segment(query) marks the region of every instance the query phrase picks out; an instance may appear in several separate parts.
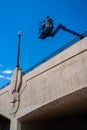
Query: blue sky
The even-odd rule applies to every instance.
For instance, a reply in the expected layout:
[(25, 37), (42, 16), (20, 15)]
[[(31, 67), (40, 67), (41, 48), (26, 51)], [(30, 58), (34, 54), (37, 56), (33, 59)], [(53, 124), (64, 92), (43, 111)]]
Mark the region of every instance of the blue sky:
[(57, 34), (54, 38), (50, 37), (44, 40), (39, 39), (38, 36), (38, 24), (41, 20), (47, 18), (45, 17), (49, 15), (53, 20), (54, 22), (54, 29), (60, 23), (61, 23), (66, 26), (66, 27), (79, 33), (82, 33), (87, 30), (87, 0), (0, 0), (0, 87), (9, 82), (11, 78), (14, 69), (16, 65), (17, 55), (18, 35), (17, 36), (18, 31), (22, 31), (21, 42), (21, 49), (20, 62), (20, 66), (24, 72), (25, 71), (29, 69), (29, 68), (41, 60), (66, 43), (74, 38), (76, 37), (74, 36), (61, 30)]

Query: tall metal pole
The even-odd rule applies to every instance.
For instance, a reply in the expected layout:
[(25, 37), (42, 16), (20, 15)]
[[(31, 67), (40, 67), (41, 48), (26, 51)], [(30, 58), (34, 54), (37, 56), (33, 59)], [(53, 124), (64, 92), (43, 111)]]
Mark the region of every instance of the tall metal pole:
[(18, 35), (18, 50), (17, 59), (17, 63), (16, 67), (17, 67), (21, 66), (19, 65), (20, 59), (20, 42), (21, 36), (21, 32), (19, 30)]

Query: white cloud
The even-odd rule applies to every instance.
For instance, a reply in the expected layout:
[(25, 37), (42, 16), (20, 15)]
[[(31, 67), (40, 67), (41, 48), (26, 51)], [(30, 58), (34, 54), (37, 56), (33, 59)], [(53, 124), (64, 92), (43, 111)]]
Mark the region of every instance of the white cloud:
[(1, 73), (6, 74), (12, 74), (14, 72), (12, 70), (8, 69), (6, 70), (5, 70)]
[(4, 77), (8, 80), (11, 80), (11, 78), (9, 77)]
[(2, 75), (0, 75), (0, 78), (3, 79), (11, 80), (11, 78), (10, 77), (6, 77)]
[[(6, 75), (9, 75), (13, 73), (13, 71), (9, 69), (5, 69), (7, 70), (0, 70), (2, 74), (0, 74), (0, 79), (11, 80), (11, 79), (10, 75), (9, 77)], [(0, 63), (0, 68), (2, 66)]]
[(6, 78), (2, 75), (0, 75), (0, 78)]

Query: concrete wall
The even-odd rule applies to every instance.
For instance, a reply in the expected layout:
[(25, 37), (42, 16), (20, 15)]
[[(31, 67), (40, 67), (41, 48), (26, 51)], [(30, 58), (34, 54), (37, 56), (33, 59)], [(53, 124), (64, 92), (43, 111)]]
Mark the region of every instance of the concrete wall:
[[(23, 84), (22, 89), (25, 87), (22, 94), (21, 95), (20, 112), (18, 112), (18, 115), (21, 116), (27, 112), (32, 111), (46, 104), (63, 96), (78, 90), (82, 88), (87, 87), (87, 47), (87, 38), (81, 41), (77, 44), (71, 47), (60, 54), (56, 56), (42, 65), (37, 68), (24, 76), (23, 79)], [(23, 85), (26, 83), (26, 86)]]
[[(19, 91), (20, 97), (20, 103), (19, 108), (17, 112), (13, 118), (13, 116), (9, 114), (9, 102), (10, 100), (9, 91), (11, 87), (10, 85), (0, 91), (0, 113), (11, 119), (11, 130), (15, 130), (18, 128), (16, 127), (20, 127), (20, 122), (17, 122), (17, 119), (19, 119), (27, 114), (28, 114), (39, 108), (56, 100), (62, 98), (67, 95), (71, 94), (80, 90), (87, 87), (87, 38), (84, 38), (84, 39), (69, 48), (58, 55), (54, 57), (48, 61), (38, 67), (30, 72), (23, 76), (23, 80), (20, 92)], [(87, 98), (87, 95), (85, 95), (85, 98)]]
[(10, 86), (5, 87), (4, 89), (0, 90), (0, 114), (1, 114), (6, 117), (8, 118), (12, 118), (11, 117), (9, 113), (9, 109), (10, 101), (9, 92)]

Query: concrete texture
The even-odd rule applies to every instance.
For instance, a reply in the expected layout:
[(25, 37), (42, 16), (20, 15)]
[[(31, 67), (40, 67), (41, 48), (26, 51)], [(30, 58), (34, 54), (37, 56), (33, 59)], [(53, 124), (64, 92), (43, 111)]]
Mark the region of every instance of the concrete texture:
[[(26, 130), (30, 127), (25, 123), (34, 120), (44, 120), (48, 118), (53, 118), (53, 119), (59, 115), (60, 118), (68, 112), (71, 114), (72, 113), (79, 112), (87, 112), (86, 110), (87, 106), (86, 99), (87, 101), (87, 38), (83, 38), (85, 39), (81, 40), (77, 43), (69, 48), (58, 55), (52, 58), (35, 69), (28, 73), (22, 77), (22, 84), (20, 90), (21, 91), (17, 94), (20, 96), (20, 102), (19, 107), (16, 113), (12, 115), (11, 115), (9, 111), (11, 109), (9, 108), (11, 103), (10, 100), (10, 96), (11, 84), (5, 88), (1, 90), (0, 91), (0, 112), (3, 116), (8, 117), (11, 121), (10, 130)], [(31, 127), (31, 122), (30, 125)]]

